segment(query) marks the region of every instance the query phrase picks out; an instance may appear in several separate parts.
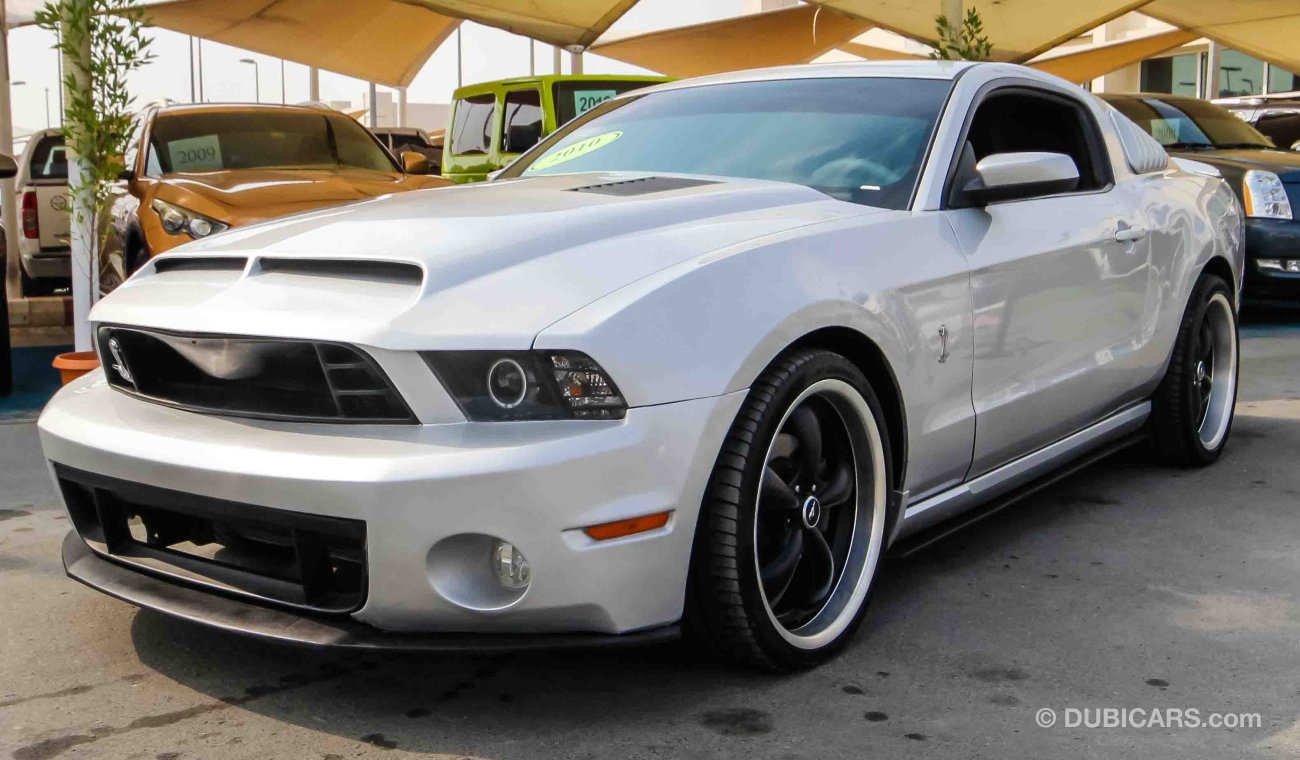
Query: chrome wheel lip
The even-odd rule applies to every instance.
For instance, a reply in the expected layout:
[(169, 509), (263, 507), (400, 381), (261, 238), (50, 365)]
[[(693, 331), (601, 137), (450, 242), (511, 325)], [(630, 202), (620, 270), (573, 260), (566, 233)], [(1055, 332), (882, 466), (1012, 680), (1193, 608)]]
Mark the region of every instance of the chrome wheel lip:
[[(880, 430), (866, 401), (852, 385), (842, 380), (824, 379), (809, 386), (786, 408), (764, 455), (764, 466), (771, 459), (778, 435), (794, 411), (806, 400), (816, 395), (824, 396), (840, 415), (849, 437), (855, 469), (854, 493), (857, 497), (854, 522), (845, 564), (825, 604), (807, 623), (792, 631), (779, 622), (760, 581), (759, 591), (767, 616), (775, 629), (786, 642), (799, 649), (814, 650), (830, 644), (846, 630), (860, 609), (874, 578), (879, 555), (882, 550), (887, 498), (883, 445)], [(862, 492), (860, 488), (863, 450), (870, 455), (871, 471), (883, 476), (873, 477), (869, 520), (864, 520)], [(754, 520), (752, 560), (756, 579), (761, 575), (758, 554), (758, 519)], [(845, 414), (846, 410), (858, 418), (858, 426), (853, 425)], [(759, 494), (752, 505), (757, 516)]]
[(1197, 421), (1197, 434), (1202, 445), (1209, 450), (1214, 450), (1220, 445), (1226, 435), (1232, 419), (1237, 387), (1238, 343), (1235, 313), (1227, 296), (1220, 292), (1213, 295), (1207, 304), (1203, 319), (1210, 321), (1212, 345), (1211, 364), (1207, 373), (1211, 379), (1209, 400), (1203, 413)]

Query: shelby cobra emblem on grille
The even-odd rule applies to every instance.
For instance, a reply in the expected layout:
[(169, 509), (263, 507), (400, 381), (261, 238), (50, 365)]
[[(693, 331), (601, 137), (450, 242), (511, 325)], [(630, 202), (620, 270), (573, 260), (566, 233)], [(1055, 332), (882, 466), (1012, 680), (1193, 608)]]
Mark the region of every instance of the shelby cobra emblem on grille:
[(108, 342), (108, 346), (114, 361), (111, 368), (116, 371), (123, 381), (134, 385), (134, 381), (130, 371), (124, 359), (118, 342), (116, 338), (111, 338)]

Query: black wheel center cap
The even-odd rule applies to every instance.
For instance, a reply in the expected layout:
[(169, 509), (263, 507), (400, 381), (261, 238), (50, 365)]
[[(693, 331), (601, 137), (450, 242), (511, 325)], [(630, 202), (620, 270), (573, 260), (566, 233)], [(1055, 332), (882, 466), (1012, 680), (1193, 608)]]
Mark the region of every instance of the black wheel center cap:
[(805, 500), (802, 506), (801, 513), (802, 520), (805, 526), (811, 528), (816, 527), (822, 514), (822, 508), (820, 503), (816, 496), (809, 495)]

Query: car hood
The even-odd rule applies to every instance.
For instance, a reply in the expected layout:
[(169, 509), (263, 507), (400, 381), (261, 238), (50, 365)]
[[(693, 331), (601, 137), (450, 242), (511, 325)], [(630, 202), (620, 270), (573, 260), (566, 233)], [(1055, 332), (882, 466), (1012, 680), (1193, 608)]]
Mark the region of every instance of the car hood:
[(168, 175), (157, 181), (153, 197), (182, 206), (235, 226), (239, 226), (285, 215), (403, 191), (450, 184), (441, 178), (416, 176), (366, 170), (342, 168), (338, 169), (256, 169), (198, 173), (181, 173)]
[(1172, 154), (1211, 165), (1222, 170), (1228, 170), (1229, 175), (1239, 175), (1248, 170), (1255, 169), (1275, 172), (1286, 182), (1300, 182), (1300, 152), (1288, 151), (1277, 149), (1226, 149), (1222, 150), (1190, 151), (1171, 151)]
[[(883, 210), (836, 200), (805, 186), (764, 181), (595, 173), (513, 180), (400, 194), (238, 229), (181, 247), (155, 260), (96, 307), (92, 320), (187, 331), (329, 339), (393, 349), (451, 348), (526, 349), (542, 329), (620, 287), (686, 260), (799, 227)], [(211, 257), (233, 257), (251, 262), (245, 270), (216, 266)]]

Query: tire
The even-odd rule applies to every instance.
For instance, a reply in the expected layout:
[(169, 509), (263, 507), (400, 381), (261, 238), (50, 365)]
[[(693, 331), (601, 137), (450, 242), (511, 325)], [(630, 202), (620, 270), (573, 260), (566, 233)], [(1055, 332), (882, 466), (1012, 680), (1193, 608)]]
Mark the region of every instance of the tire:
[(1168, 368), (1152, 399), (1151, 434), (1156, 455), (1165, 463), (1182, 467), (1202, 467), (1217, 461), (1227, 441), (1233, 419), (1239, 376), (1239, 347), (1237, 318), (1229, 286), (1222, 278), (1208, 273), (1202, 275), (1194, 287), (1181, 323)]
[[(724, 658), (773, 671), (812, 667), (845, 647), (863, 618), (880, 564), (888, 522), (888, 495), (892, 489), (892, 455), (880, 403), (863, 374), (844, 357), (824, 350), (799, 349), (780, 356), (754, 383), (727, 435), (708, 484), (695, 537), (686, 620), (688, 631)], [(824, 505), (814, 498), (819, 487)]]

